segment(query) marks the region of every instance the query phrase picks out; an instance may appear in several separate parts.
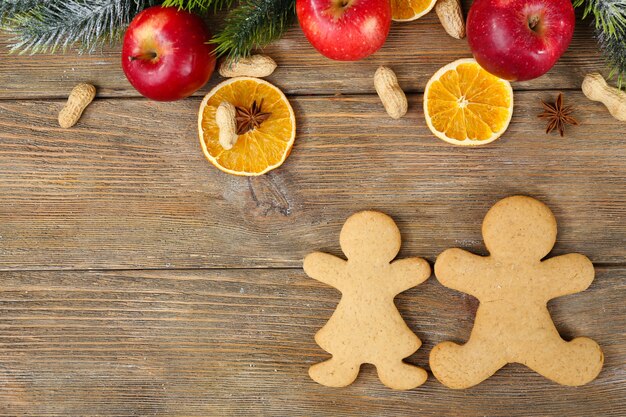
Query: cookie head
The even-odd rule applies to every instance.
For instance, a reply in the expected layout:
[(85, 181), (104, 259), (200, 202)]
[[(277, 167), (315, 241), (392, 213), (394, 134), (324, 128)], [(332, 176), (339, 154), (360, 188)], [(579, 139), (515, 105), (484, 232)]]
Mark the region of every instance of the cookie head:
[(400, 250), (401, 242), (401, 237), (400, 232), (394, 221), (388, 216), (382, 213), (374, 211), (363, 211), (355, 214), (348, 218), (343, 227), (340, 236), (340, 244), (342, 250), (349, 260), (357, 260), (370, 263), (389, 263), (394, 259)]
[(484, 242), (491, 255), (498, 257), (540, 260), (548, 254), (555, 244), (557, 232), (556, 220), (550, 209), (544, 204), (537, 200), (524, 196), (512, 196), (499, 201), (489, 210), (483, 222), (482, 231)]

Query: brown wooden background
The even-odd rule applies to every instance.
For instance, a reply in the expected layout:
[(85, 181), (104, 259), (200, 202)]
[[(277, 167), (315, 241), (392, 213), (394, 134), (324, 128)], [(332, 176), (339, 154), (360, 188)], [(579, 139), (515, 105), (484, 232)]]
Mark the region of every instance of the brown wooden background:
[[(177, 103), (157, 103), (140, 98), (123, 77), (118, 48), (91, 55), (9, 55), (0, 36), (0, 415), (147, 415), (378, 416), (626, 416), (626, 215), (626, 125), (611, 118), (603, 106), (586, 100), (579, 89), (584, 74), (604, 68), (586, 21), (579, 23), (570, 49), (550, 73), (534, 81), (515, 84), (515, 115), (506, 136), (488, 146), (471, 150), (449, 146), (433, 137), (424, 124), (421, 93), (429, 77), (441, 66), (470, 54), (465, 41), (447, 37), (433, 13), (414, 23), (395, 23), (385, 47), (373, 57), (357, 63), (338, 63), (322, 58), (308, 44), (297, 27), (267, 51), (280, 65), (269, 79), (288, 94), (297, 114), (298, 134), (294, 150), (283, 167), (261, 178), (247, 179), (224, 175), (205, 162), (196, 135), (196, 115), (201, 96), (221, 79), (217, 75), (197, 96)], [(604, 349), (607, 364), (597, 380), (579, 389), (557, 386), (519, 365), (509, 365), (480, 386), (459, 392), (445, 388), (432, 377), (422, 388), (397, 393), (379, 384), (372, 367), (365, 366), (357, 382), (344, 390), (321, 387), (307, 377), (307, 367), (328, 356), (313, 342), (313, 335), (329, 318), (340, 296), (336, 291), (304, 276), (300, 262), (307, 252), (321, 249), (339, 255), (338, 234), (345, 217), (361, 209), (379, 209), (395, 217), (404, 235), (402, 256), (422, 256), (432, 261), (444, 249), (455, 245), (484, 254), (479, 228), (484, 213), (498, 199), (519, 192), (548, 202), (559, 220), (559, 240), (553, 254), (575, 251), (587, 254), (597, 266), (597, 276), (589, 291), (550, 302), (555, 322), (565, 338), (585, 335), (596, 339)], [(434, 278), (398, 296), (398, 308), (425, 344), (409, 361), (426, 367), (431, 346), (443, 340), (465, 341), (472, 326), (476, 300), (442, 287)], [(410, 98), (409, 115), (397, 122), (387, 117), (373, 89), (372, 75), (379, 64), (393, 66)], [(544, 122), (537, 119), (540, 98), (553, 100), (560, 91), (574, 107), (582, 126), (568, 129), (565, 138), (544, 135)], [(84, 80), (98, 86), (98, 97), (75, 128), (64, 131), (57, 126), (57, 114), (73, 85)]]

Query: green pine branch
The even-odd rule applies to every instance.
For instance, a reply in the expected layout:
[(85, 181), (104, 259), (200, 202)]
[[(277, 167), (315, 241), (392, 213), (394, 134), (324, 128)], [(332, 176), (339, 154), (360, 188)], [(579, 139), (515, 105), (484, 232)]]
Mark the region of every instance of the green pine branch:
[(626, 1), (622, 0), (574, 0), (574, 7), (582, 7), (584, 12), (582, 17), (585, 18), (591, 14), (595, 17), (595, 28), (599, 30), (607, 36), (614, 37), (623, 37), (626, 32)]
[(78, 45), (81, 51), (92, 52), (98, 47), (119, 39), (124, 29), (136, 14), (144, 8), (157, 3), (157, 0), (42, 0), (38, 1), (26, 0), (21, 4), (14, 0), (0, 0), (0, 15), (1, 29), (12, 35), (11, 44), (11, 51), (36, 53), (47, 52), (54, 52), (59, 49), (63, 50), (71, 46)]
[(0, 0), (0, 22), (16, 14), (26, 12), (36, 7), (56, 2), (58, 3), (58, 0)]
[(614, 37), (607, 36), (601, 31), (597, 36), (601, 49), (609, 65), (610, 69), (609, 78), (616, 77), (618, 88), (626, 88), (626, 39), (624, 38), (619, 39)]
[(208, 11), (209, 9), (218, 10), (231, 7), (233, 0), (163, 0), (163, 6), (168, 7), (176, 7), (183, 10), (193, 11), (194, 10), (204, 12)]
[(594, 20), (594, 24), (597, 40), (609, 66), (610, 70), (610, 76), (617, 78), (618, 88), (626, 87), (626, 0), (574, 0), (574, 6), (583, 8), (583, 17), (592, 16)]
[(295, 0), (242, 0), (238, 6), (230, 11), (225, 20), (225, 27), (212, 39), (212, 43), (217, 44), (216, 51), (217, 55), (225, 55), (229, 58), (234, 59), (248, 56), (253, 49), (261, 48), (280, 38), (295, 20)]

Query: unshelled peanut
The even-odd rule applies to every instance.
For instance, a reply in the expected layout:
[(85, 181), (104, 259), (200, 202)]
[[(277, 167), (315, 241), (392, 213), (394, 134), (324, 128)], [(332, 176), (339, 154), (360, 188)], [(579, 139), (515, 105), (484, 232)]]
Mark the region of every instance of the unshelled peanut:
[(593, 101), (597, 101), (603, 103), (607, 108), (612, 116), (621, 121), (626, 121), (626, 92), (620, 90), (616, 88), (609, 86), (600, 73), (591, 73), (586, 76), (582, 84), (582, 90), (586, 97)]
[(96, 94), (96, 88), (92, 85), (84, 83), (80, 83), (72, 89), (72, 90), (65, 106), (59, 113), (58, 120), (59, 125), (63, 128), (69, 128), (73, 126), (77, 123), (86, 107), (92, 102)]
[(396, 75), (392, 69), (381, 65), (377, 70), (374, 76), (374, 84), (376, 91), (380, 98), (387, 113), (394, 119), (398, 119), (406, 114), (408, 107), (408, 102), (405, 94), (399, 85)]
[(465, 37), (466, 33), (465, 22), (461, 5), (460, 0), (438, 0), (435, 10), (444, 29), (449, 35), (457, 39), (461, 39)]
[(219, 142), (222, 147), (227, 150), (231, 149), (237, 141), (238, 137), (237, 133), (236, 110), (234, 106), (230, 102), (224, 101), (218, 107), (215, 114), (216, 123), (219, 129)]
[(242, 76), (257, 77), (259, 78), (271, 75), (277, 67), (276, 62), (269, 56), (259, 54), (244, 58), (240, 58), (236, 60), (224, 60), (220, 66), (219, 73), (224, 77), (233, 77)]

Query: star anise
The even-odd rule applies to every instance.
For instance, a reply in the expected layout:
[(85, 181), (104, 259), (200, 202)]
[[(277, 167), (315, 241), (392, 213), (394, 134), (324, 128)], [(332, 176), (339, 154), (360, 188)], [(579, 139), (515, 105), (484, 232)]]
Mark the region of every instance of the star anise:
[(563, 106), (563, 94), (560, 92), (554, 104), (549, 104), (542, 100), (541, 101), (544, 111), (537, 117), (548, 120), (548, 124), (546, 130), (546, 135), (556, 129), (557, 129), (561, 137), (564, 136), (565, 124), (575, 125), (579, 125), (579, 123), (575, 118), (571, 116), (573, 109), (571, 106)]
[(256, 101), (254, 101), (249, 109), (243, 107), (237, 106), (236, 109), (237, 135), (241, 135), (258, 127), (271, 116), (271, 112), (262, 112), (263, 99), (262, 98), (258, 105)]

